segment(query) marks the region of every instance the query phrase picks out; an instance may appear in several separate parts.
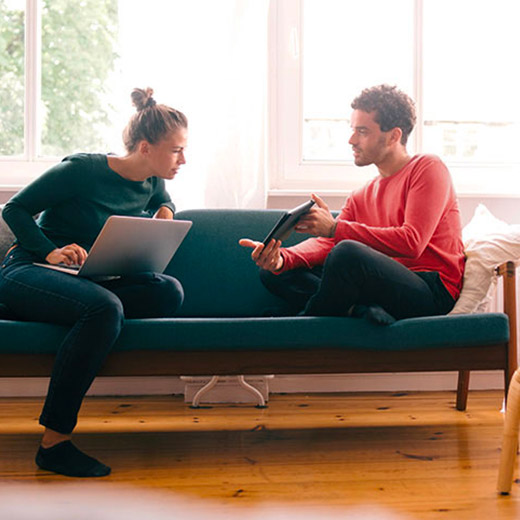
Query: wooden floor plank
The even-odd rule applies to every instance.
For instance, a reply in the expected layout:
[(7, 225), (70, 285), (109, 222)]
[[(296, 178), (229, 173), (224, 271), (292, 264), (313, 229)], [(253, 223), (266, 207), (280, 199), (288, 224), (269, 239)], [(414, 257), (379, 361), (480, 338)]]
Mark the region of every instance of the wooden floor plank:
[[(503, 423), (502, 398), (500, 391), (472, 391), (467, 412), (460, 413), (454, 409), (454, 394), (450, 392), (294, 395), (273, 395), (266, 410), (244, 405), (216, 405), (195, 410), (184, 404), (180, 397), (87, 398), (74, 439), (78, 445), (113, 467), (113, 474), (101, 481), (104, 491), (130, 485), (133, 489), (160, 491), (168, 496), (185, 499), (228, 515), (272, 507), (309, 511), (320, 507), (344, 518), (347, 511), (375, 511), (375, 518), (455, 518), (511, 519), (520, 517), (520, 485), (516, 482), (510, 497), (497, 496), (495, 489)], [(37, 421), (41, 399), (0, 399), (0, 481), (14, 485), (58, 486), (78, 481), (36, 470), (32, 459), (42, 431)]]

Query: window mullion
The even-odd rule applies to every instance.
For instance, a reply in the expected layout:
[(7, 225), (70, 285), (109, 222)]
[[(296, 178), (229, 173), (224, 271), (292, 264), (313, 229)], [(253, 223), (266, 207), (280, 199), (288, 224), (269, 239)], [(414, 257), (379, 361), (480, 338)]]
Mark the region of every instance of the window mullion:
[(27, 160), (32, 161), (36, 160), (40, 154), (40, 140), (41, 130), (39, 118), (39, 110), (41, 90), (41, 0), (26, 0), (25, 57), (25, 123), (24, 127), (25, 153)]
[(415, 0), (414, 4), (414, 96), (416, 104), (416, 111), (417, 121), (415, 129), (415, 147), (416, 153), (423, 152), (423, 62), (423, 0)]

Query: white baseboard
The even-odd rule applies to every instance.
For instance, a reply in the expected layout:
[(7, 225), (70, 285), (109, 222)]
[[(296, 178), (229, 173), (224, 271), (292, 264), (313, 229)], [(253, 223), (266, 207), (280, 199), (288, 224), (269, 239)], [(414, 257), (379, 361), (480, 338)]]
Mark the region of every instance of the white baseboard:
[[(420, 372), (416, 373), (395, 373), (328, 375), (321, 374), (305, 376), (277, 376), (270, 383), (270, 393), (327, 392), (366, 392), (389, 391), (433, 391), (456, 390), (458, 373), (454, 372)], [(479, 390), (503, 389), (504, 385), (502, 372), (473, 371), (470, 377), (470, 389)]]
[[(276, 376), (269, 380), (269, 393), (367, 392), (376, 391), (431, 391), (456, 390), (457, 376), (456, 372), (442, 373), (400, 373), (382, 374), (292, 375)], [(160, 395), (184, 394), (185, 382), (178, 377), (98, 377), (87, 395), (101, 396)], [(0, 378), (0, 397), (22, 397), (45, 396), (47, 391), (48, 378)], [(503, 389), (503, 376), (501, 372), (476, 371), (471, 373), (470, 390)]]

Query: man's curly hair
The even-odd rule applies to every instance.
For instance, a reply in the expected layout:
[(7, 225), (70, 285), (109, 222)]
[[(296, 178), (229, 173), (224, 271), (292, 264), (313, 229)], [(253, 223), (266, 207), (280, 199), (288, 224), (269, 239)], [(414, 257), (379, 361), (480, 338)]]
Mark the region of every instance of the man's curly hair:
[(361, 110), (368, 113), (375, 111), (375, 116), (374, 120), (378, 123), (382, 131), (386, 132), (394, 128), (399, 127), (402, 131), (401, 144), (406, 145), (408, 138), (414, 127), (416, 120), (415, 104), (409, 96), (395, 87), (385, 84), (364, 89), (359, 96), (355, 98), (351, 105), (352, 109), (356, 110)]

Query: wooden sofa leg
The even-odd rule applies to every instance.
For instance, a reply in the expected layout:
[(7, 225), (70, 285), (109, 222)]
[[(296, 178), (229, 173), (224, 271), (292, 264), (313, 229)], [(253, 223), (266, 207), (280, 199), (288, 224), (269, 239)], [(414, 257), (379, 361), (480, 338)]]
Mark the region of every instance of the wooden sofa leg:
[(456, 401), (456, 409), (460, 411), (464, 411), (466, 410), (468, 394), (469, 387), (470, 371), (465, 370), (463, 371), (459, 371), (458, 376), (457, 398)]
[(499, 470), (497, 489), (500, 494), (509, 494), (511, 489), (515, 464), (517, 456), (520, 416), (520, 368), (514, 374), (511, 380), (508, 395), (502, 447)]

